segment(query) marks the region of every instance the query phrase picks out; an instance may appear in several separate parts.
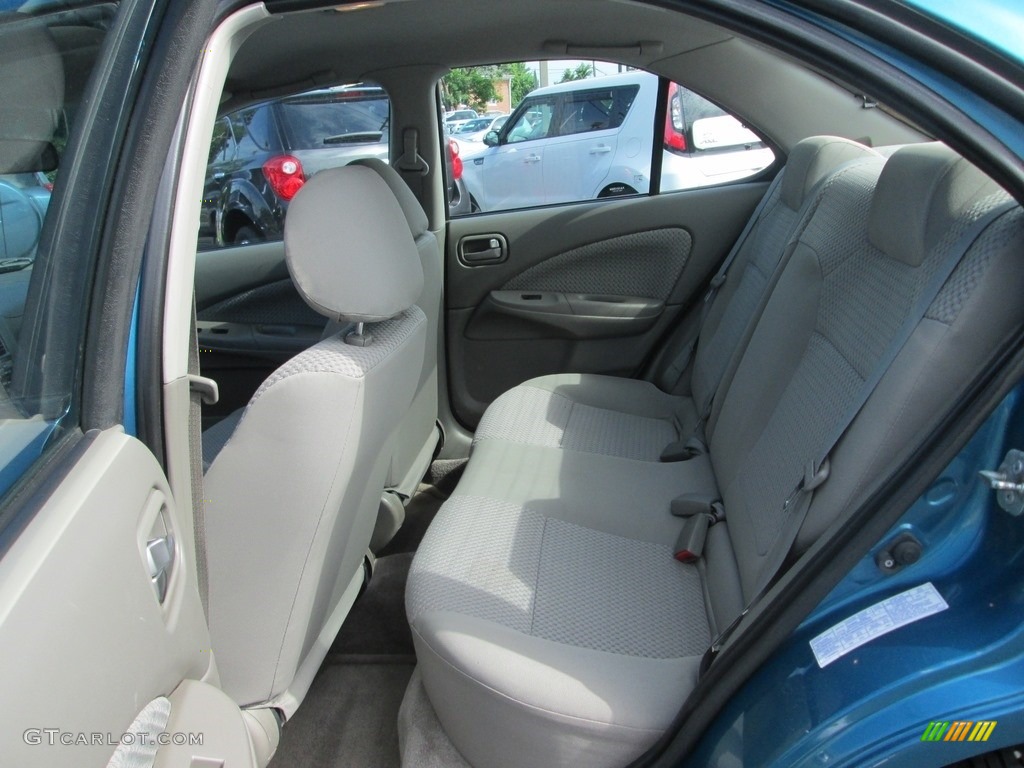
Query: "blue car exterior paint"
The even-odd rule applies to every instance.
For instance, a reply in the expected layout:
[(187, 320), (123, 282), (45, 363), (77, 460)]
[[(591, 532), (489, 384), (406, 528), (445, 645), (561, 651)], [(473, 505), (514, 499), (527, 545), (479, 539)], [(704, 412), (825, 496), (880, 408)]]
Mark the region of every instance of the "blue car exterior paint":
[(141, 285), (136, 290), (128, 342), (125, 369), (123, 413), (123, 424), (126, 434), (137, 437), (137, 396), (136, 392), (137, 378), (138, 339), (140, 297)]
[(1024, 18), (1019, 0), (972, 0), (968, 3), (961, 0), (901, 0), (907, 5), (918, 9), (975, 38), (985, 42), (990, 47), (995, 48), (1005, 55), (1024, 64)]
[[(1024, 391), (1023, 387), (1010, 395), (945, 471), (884, 538), (834, 590), (722, 712), (687, 765), (759, 765), (809, 768), (874, 765), (899, 766), (942, 766), (990, 750), (1019, 743), (1024, 735), (1024, 548), (1024, 519), (1012, 517), (996, 505), (994, 495), (977, 477), (978, 470), (997, 467), (1008, 448), (1024, 444)], [(931, 581), (949, 604), (949, 609), (878, 637), (821, 669), (810, 648), (810, 640), (851, 615), (905, 589)], [(987, 743), (921, 741), (925, 728), (934, 721), (999, 721)], [(924, 557), (891, 576), (876, 566), (876, 552), (897, 536), (910, 531), (923, 543)]]

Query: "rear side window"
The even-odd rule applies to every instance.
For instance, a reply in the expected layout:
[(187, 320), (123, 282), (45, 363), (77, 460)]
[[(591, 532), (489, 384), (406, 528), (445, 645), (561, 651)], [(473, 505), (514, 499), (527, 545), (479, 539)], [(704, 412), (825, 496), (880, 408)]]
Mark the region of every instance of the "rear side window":
[(328, 168), (343, 166), (362, 157), (389, 160), (390, 99), (384, 89), (372, 83), (315, 90), (236, 110), (217, 120), (212, 137), (201, 208), (198, 248), (202, 250), (282, 240), (289, 201), (312, 174)]
[[(657, 75), (611, 63), (595, 61), (528, 62), (455, 70), (442, 80), (441, 91), (449, 111), (467, 106), (479, 110), (494, 103), (510, 112), (506, 125), (492, 132), (453, 131), (462, 169), (461, 183), (470, 202), (469, 210), (453, 210), (453, 215), (578, 202), (614, 196), (654, 194), (721, 184), (753, 176), (771, 164), (775, 155), (753, 130), (709, 100), (677, 83), (669, 83), (664, 125), (656, 125), (660, 81)], [(652, 170), (655, 153), (661, 154), (661, 182), (652, 188)]]
[(664, 192), (701, 187), (743, 179), (756, 174), (774, 161), (774, 154), (756, 133), (738, 119), (704, 97), (676, 83), (670, 83), (665, 123), (663, 161), (660, 191)]

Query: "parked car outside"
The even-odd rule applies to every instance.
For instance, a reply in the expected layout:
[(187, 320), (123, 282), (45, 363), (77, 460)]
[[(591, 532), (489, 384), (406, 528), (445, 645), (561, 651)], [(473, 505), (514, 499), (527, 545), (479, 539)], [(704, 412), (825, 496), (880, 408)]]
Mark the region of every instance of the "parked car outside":
[(443, 142), (446, 148), (443, 153), (446, 167), (446, 195), (449, 211), (449, 215), (454, 216), (472, 212), (470, 195), (466, 189), (463, 178), (464, 172), (464, 164), (460, 150), (460, 145), (446, 133)]
[(321, 170), (345, 165), (356, 159), (374, 157), (387, 161), (389, 152), (388, 127), (390, 109), (388, 95), (377, 85), (359, 84), (317, 90), (249, 107), (221, 117), (217, 122), (211, 145), (201, 212), (200, 239), (213, 237), (218, 247), (281, 238), (289, 202), (309, 177)]
[[(658, 77), (646, 72), (633, 72), (560, 84), (532, 91), (520, 104), (500, 131), (490, 131), (482, 138), (487, 149), (475, 154), (466, 166), (466, 184), (478, 210), (489, 211), (649, 192), (650, 187), (651, 129), (657, 99)], [(672, 104), (665, 121), (661, 191), (694, 188), (747, 177), (772, 164), (775, 155), (761, 138), (707, 99), (673, 83)]]
[(479, 118), (481, 116), (475, 110), (469, 109), (460, 109), (449, 112), (445, 116), (445, 124), (450, 133), (456, 130), (467, 121)]
[(509, 114), (500, 114), (502, 115), (491, 116), (470, 120), (464, 123), (454, 132), (453, 136), (460, 145), (461, 153), (464, 158), (485, 150), (486, 146), (483, 142), (483, 137), (491, 130), (499, 131), (509, 119)]

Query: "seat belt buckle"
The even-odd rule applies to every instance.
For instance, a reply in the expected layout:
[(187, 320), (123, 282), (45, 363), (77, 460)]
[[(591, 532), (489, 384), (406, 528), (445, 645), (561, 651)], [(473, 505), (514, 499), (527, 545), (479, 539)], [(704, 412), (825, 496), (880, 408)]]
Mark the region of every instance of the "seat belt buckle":
[(688, 460), (696, 456), (706, 453), (707, 449), (703, 441), (695, 435), (689, 438), (685, 441), (677, 441), (669, 444), (662, 452), (659, 457), (659, 462), (668, 463)]
[(720, 499), (706, 494), (694, 493), (687, 493), (674, 498), (670, 503), (670, 511), (673, 516), (687, 518), (698, 515), (708, 515), (716, 522), (724, 521), (724, 508)]
[(709, 514), (697, 514), (686, 518), (684, 525), (676, 541), (674, 558), (683, 563), (693, 563), (701, 558), (708, 531), (712, 518)]

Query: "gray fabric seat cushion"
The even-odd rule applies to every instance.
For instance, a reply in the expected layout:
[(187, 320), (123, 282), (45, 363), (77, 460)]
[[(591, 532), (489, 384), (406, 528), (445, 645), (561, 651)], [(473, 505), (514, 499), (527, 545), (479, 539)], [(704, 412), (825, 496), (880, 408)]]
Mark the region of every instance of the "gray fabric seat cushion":
[(540, 506), (545, 515), (584, 525), (603, 532), (654, 542), (674, 543), (682, 521), (669, 513), (672, 499), (688, 491), (714, 500), (718, 495), (708, 456), (699, 456), (682, 463), (645, 462), (609, 456), (497, 441), (485, 441), (476, 447), (459, 483), (459, 493), (500, 499), (519, 504)]
[(487, 410), (475, 433), (474, 443), (495, 440), (617, 456), (644, 461), (656, 461), (666, 446), (693, 431), (697, 421), (692, 401), (686, 397), (667, 395), (649, 382), (590, 374), (558, 374), (530, 380), (498, 397)]
[(674, 561), (671, 545), (606, 533), (552, 514), (543, 504), (520, 504), (491, 498), (457, 495), (448, 500), (431, 526), (410, 571), (406, 603), (424, 681), (440, 721), (466, 759), (474, 766), (585, 764), (591, 766), (622, 766), (653, 743), (670, 723), (684, 694), (695, 684), (700, 659), (710, 639), (700, 570)]

